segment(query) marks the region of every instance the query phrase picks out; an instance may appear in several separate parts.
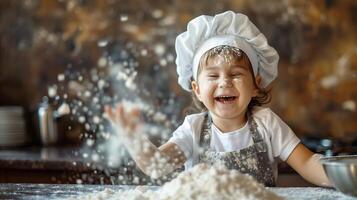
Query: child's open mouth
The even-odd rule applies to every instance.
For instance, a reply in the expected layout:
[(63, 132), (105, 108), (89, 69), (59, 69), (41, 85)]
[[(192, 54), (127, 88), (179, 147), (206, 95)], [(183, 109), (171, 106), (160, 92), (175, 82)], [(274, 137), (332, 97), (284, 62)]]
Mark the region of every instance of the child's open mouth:
[(235, 101), (237, 97), (235, 96), (218, 96), (214, 98), (215, 100), (221, 103), (227, 104), (231, 103)]

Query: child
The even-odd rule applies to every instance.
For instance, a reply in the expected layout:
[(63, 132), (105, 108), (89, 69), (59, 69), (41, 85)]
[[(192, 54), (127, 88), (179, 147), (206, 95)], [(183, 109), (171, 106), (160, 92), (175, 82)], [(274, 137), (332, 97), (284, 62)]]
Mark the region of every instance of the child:
[(185, 119), (182, 125), (175, 130), (171, 139), (159, 148), (155, 147), (140, 131), (140, 113), (138, 109), (127, 110), (120, 103), (114, 110), (106, 106), (106, 112), (112, 124), (119, 125), (122, 129), (118, 131), (122, 135), (126, 147), (140, 169), (145, 173), (154, 177), (161, 176), (170, 172), (184, 164), (187, 169), (200, 162), (212, 163), (221, 162), (231, 169), (236, 169), (244, 173), (248, 173), (267, 186), (274, 186), (277, 176), (277, 158), (285, 161), (309, 182), (322, 186), (331, 186), (316, 155), (307, 149), (300, 141), (293, 132), (272, 110), (260, 106), (270, 101), (269, 94), (266, 88), (277, 77), (277, 66), (279, 57), (275, 49), (268, 45), (266, 38), (249, 20), (245, 15), (228, 11), (214, 16), (199, 16), (188, 23), (187, 31), (179, 35), (176, 40), (178, 82), (186, 91), (192, 91), (205, 112), (189, 115)]

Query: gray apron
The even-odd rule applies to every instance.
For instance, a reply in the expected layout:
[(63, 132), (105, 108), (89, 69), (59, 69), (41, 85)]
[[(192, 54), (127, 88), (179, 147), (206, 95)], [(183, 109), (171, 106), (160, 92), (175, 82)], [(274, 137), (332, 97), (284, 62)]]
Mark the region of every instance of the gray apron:
[(257, 125), (255, 121), (248, 111), (248, 123), (254, 144), (236, 152), (217, 152), (210, 150), (211, 132), (211, 128), (212, 120), (209, 114), (207, 113), (203, 122), (202, 129), (200, 137), (200, 144), (199, 163), (209, 163), (207, 164), (222, 163), (229, 169), (234, 169), (239, 171), (245, 174), (249, 174), (252, 176), (258, 181), (266, 186), (275, 186), (275, 181), (273, 169), (273, 163), (269, 159), (267, 148), (267, 144), (263, 140), (257, 129)]

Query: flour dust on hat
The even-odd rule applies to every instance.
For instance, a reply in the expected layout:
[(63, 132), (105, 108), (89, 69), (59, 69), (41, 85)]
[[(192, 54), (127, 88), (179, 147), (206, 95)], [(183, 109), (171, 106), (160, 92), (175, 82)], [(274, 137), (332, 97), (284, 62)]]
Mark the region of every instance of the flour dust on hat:
[(188, 23), (186, 31), (177, 36), (175, 44), (175, 48), (177, 56), (176, 61), (178, 77), (178, 82), (182, 88), (187, 91), (191, 91), (191, 78), (197, 80), (197, 73), (199, 62), (203, 54), (212, 48), (223, 45), (231, 46), (241, 49), (248, 57), (252, 65), (254, 75), (260, 75), (262, 79), (260, 87), (266, 88), (277, 76), (278, 72), (277, 67), (279, 56), (276, 50), (268, 44), (267, 39), (249, 19), (246, 15), (240, 13), (236, 13), (232, 11), (226, 11), (226, 12), (212, 16), (202, 15), (193, 19)]

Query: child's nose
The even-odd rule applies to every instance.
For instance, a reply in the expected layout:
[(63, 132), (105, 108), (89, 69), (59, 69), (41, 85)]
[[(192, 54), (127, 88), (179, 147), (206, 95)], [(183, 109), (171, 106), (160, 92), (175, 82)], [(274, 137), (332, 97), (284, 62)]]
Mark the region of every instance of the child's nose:
[(220, 88), (225, 88), (232, 87), (233, 85), (232, 80), (228, 77), (224, 77), (220, 80), (219, 85)]

